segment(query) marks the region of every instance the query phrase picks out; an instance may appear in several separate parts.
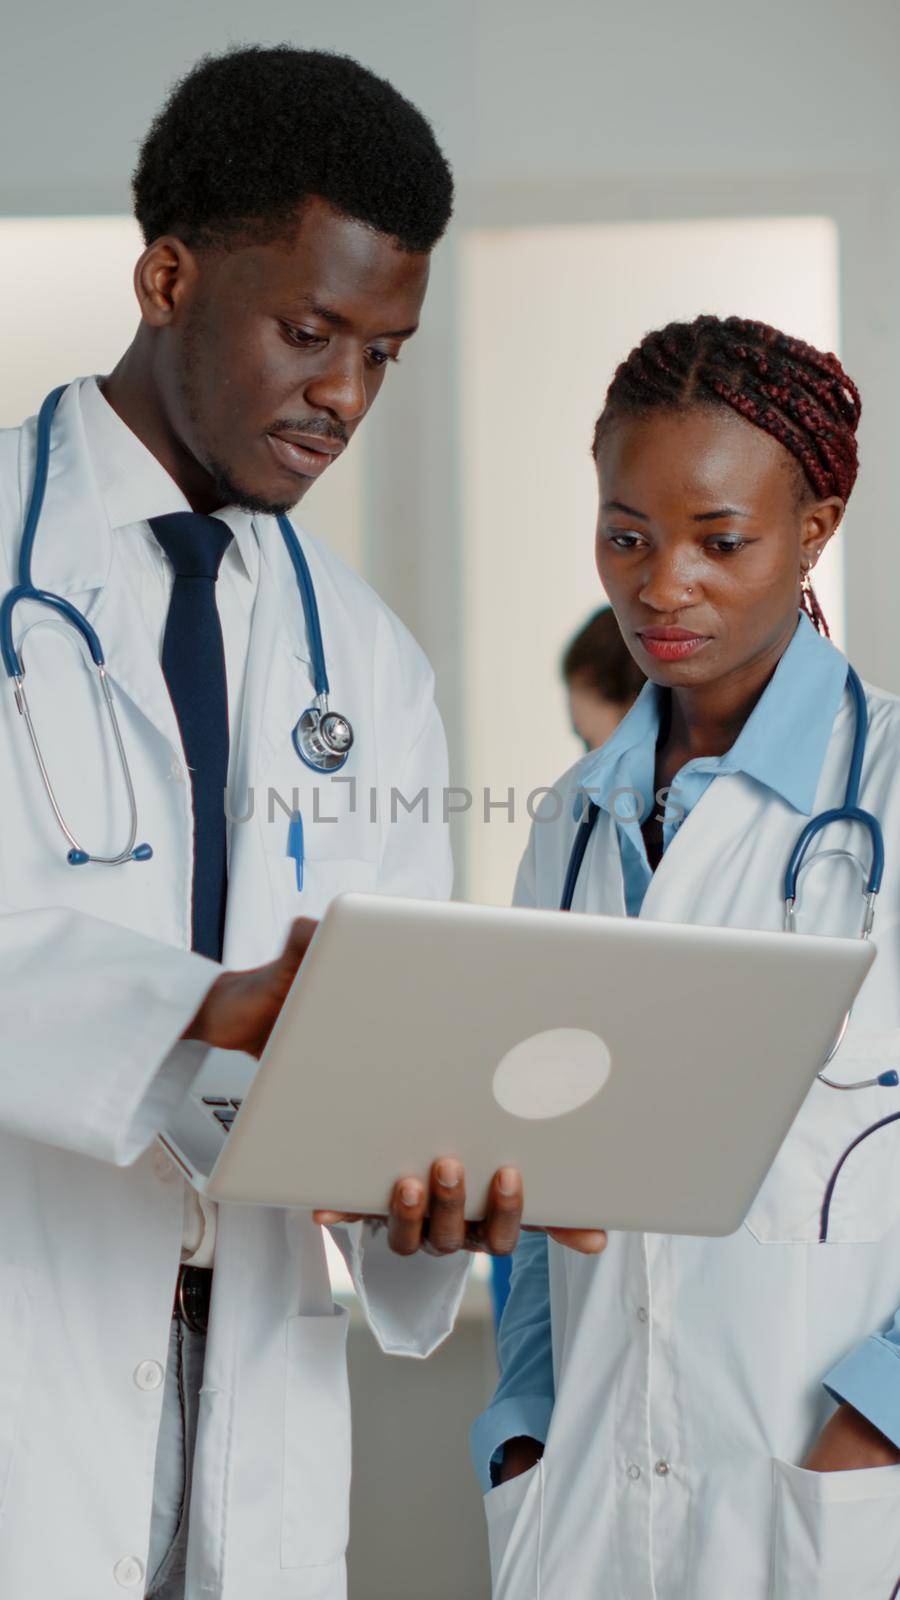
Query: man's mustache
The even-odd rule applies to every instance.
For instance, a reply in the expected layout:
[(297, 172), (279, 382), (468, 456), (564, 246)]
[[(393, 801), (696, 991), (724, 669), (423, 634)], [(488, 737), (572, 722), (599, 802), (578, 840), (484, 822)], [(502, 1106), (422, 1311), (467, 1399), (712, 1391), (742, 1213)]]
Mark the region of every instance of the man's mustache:
[(306, 419), (277, 419), (266, 432), (279, 432), (301, 434), (333, 440), (345, 447), (349, 442), (350, 434), (344, 425), (332, 419), (317, 417)]

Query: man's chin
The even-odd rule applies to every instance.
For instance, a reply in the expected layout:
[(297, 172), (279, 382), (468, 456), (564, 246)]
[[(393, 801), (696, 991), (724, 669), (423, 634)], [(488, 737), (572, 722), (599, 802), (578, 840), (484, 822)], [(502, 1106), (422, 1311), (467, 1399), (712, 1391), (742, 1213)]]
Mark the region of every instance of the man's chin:
[(231, 505), (252, 514), (262, 514), (276, 516), (289, 512), (303, 496), (307, 485), (298, 479), (297, 492), (290, 498), (283, 495), (276, 497), (271, 491), (267, 492), (264, 486), (252, 486), (241, 482), (220, 464), (210, 462), (207, 469), (215, 482), (217, 490), (222, 497), (222, 506)]
[(279, 501), (271, 500), (263, 496), (250, 493), (245, 490), (235, 490), (229, 503), (240, 509), (249, 513), (277, 516), (290, 512), (302, 497), (300, 494), (290, 501), (281, 500)]

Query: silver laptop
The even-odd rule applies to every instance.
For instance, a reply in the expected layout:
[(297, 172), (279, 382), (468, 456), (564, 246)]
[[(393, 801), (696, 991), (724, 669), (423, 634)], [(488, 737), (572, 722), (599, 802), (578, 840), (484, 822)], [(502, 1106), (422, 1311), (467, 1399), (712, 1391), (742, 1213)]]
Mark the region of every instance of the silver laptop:
[(590, 1226), (717, 1235), (739, 1227), (875, 956), (874, 947), (861, 941), (692, 926), (548, 911), (500, 909), (349, 894), (335, 900), (324, 917), (259, 1064), (245, 1056), (214, 1051), (162, 1143), (196, 1185), (217, 1201), (382, 1213), (397, 1176), (427, 1173), (433, 1158), (453, 1155), (467, 1167), (467, 1214), (482, 1216), (490, 1177), (503, 1164), (519, 1166), (524, 1173), (527, 1221), (547, 1225)]

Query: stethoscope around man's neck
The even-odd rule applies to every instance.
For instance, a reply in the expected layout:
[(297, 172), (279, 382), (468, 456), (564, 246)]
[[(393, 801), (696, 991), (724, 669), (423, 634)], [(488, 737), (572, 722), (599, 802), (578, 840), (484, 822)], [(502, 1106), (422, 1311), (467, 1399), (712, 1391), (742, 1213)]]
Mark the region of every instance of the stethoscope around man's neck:
[[(868, 939), (872, 931), (877, 896), (881, 887), (884, 868), (884, 845), (882, 829), (877, 817), (859, 806), (859, 791), (868, 731), (868, 714), (863, 686), (854, 669), (848, 663), (847, 682), (854, 706), (854, 737), (843, 804), (810, 819), (801, 832), (791, 852), (784, 876), (784, 930), (789, 933), (795, 932), (799, 876), (811, 844), (832, 823), (848, 823), (860, 826), (868, 833), (871, 847), (871, 860), (863, 894), (864, 901), (861, 939)], [(562, 912), (571, 911), (581, 869), (600, 811), (596, 802), (590, 800), (579, 822), (567, 865), (560, 905)], [(866, 1080), (844, 1083), (830, 1078), (821, 1070), (818, 1079), (829, 1088), (844, 1091), (880, 1086), (894, 1088), (900, 1085), (900, 1074), (892, 1069)], [(849, 1010), (822, 1067), (834, 1058), (845, 1036), (851, 1015)]]
[[(48, 481), (52, 421), (66, 385), (48, 394), (38, 414), (33, 480), (19, 552), (18, 581), (0, 603), (0, 651), (5, 669), (13, 685), (17, 709), (24, 720), (44, 789), (57, 823), (69, 847), (66, 856), (69, 865), (115, 865), (151, 859), (153, 852), (149, 843), (137, 844), (138, 820), (135, 790), (99, 636), (82, 612), (64, 597), (35, 587), (32, 580), (32, 555)], [(13, 641), (14, 612), (21, 600), (37, 603), (51, 610), (76, 629), (86, 645), (96, 671), (126, 793), (129, 819), (127, 844), (112, 855), (94, 855), (79, 842), (65, 818), (50, 779), (25, 691), (25, 668)], [(355, 739), (349, 719), (329, 709), (329, 684), (317, 601), (310, 571), (297, 536), (286, 515), (278, 516), (278, 524), (295, 573), (300, 595), (310, 653), (316, 700), (301, 714), (291, 734), (297, 756), (314, 771), (324, 774), (338, 772), (346, 763)]]

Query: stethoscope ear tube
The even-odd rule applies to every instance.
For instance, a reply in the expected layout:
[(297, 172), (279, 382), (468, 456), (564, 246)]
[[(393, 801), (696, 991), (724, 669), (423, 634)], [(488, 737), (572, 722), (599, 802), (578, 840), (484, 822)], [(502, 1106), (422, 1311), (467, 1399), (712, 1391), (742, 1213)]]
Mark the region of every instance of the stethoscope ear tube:
[(69, 846), (66, 859), (70, 866), (89, 864), (118, 865), (130, 860), (146, 860), (152, 857), (152, 848), (147, 844), (136, 845), (138, 819), (135, 793), (110, 686), (107, 679), (105, 667), (101, 662), (97, 669), (102, 695), (112, 730), (120, 767), (126, 787), (129, 810), (129, 841), (122, 851), (112, 856), (94, 856), (81, 845), (66, 822), (51, 782), (29, 707), (23, 679), (20, 675), (13, 680), (17, 707), (24, 720), (39, 770), (55, 819)]
[(48, 476), (52, 419), (67, 385), (61, 385), (46, 396), (38, 414), (36, 435), (36, 453), (32, 484), (32, 489), (24, 525), (19, 557), (19, 584), (25, 588), (31, 588), (31, 559), (34, 541), (46, 491)]
[[(862, 1131), (852, 1142), (842, 1154), (828, 1181), (820, 1210), (819, 1243), (825, 1243), (828, 1239), (831, 1208), (838, 1179), (849, 1156), (867, 1139), (884, 1128), (900, 1120), (900, 1112), (894, 1112)], [(890, 1599), (894, 1600), (896, 1589)], [(846, 1087), (841, 1084), (836, 1087)]]
[[(792, 913), (796, 904), (799, 873), (809, 846), (816, 836), (834, 822), (857, 823), (868, 832), (871, 846), (871, 859), (865, 892), (873, 909), (874, 899), (880, 890), (884, 871), (884, 847), (883, 832), (877, 817), (859, 806), (859, 789), (868, 731), (868, 713), (863, 685), (853, 667), (848, 665), (847, 682), (854, 704), (855, 723), (853, 743), (843, 804), (812, 818), (799, 835), (787, 865), (784, 882), (784, 898)], [(871, 930), (872, 910), (868, 923)]]
[(6, 595), (0, 605), (0, 647), (8, 677), (22, 679), (25, 675), (25, 669), (14, 647), (12, 636), (13, 615), (16, 607), (21, 601), (32, 601), (52, 609), (77, 629), (85, 642), (95, 666), (99, 669), (104, 667), (105, 659), (99, 637), (84, 615), (68, 600), (49, 591), (36, 589), (31, 585), (20, 584)]
[[(868, 729), (868, 715), (864, 691), (860, 680), (854, 669), (848, 666), (848, 685), (854, 703), (855, 723), (853, 745), (843, 806), (830, 809), (811, 819), (801, 832), (790, 855), (784, 878), (785, 932), (796, 932), (796, 912), (799, 876), (809, 847), (817, 836), (833, 823), (856, 824), (868, 832), (871, 848), (871, 858), (864, 891), (865, 902), (861, 935), (864, 940), (869, 938), (874, 922), (876, 899), (881, 887), (884, 869), (884, 844), (882, 828), (877, 818), (857, 804)], [(900, 1075), (893, 1068), (869, 1079), (843, 1083), (819, 1071), (818, 1080), (826, 1087), (844, 1092), (875, 1087), (897, 1088), (900, 1083)], [(852, 1012), (848, 1011), (837, 1036), (824, 1061), (824, 1067), (835, 1057), (847, 1032)]]
[(559, 909), (564, 912), (571, 911), (575, 890), (585, 854), (599, 814), (600, 808), (595, 801), (590, 801), (579, 823), (568, 864)]
[(329, 709), (330, 688), (326, 665), (319, 612), (312, 578), (297, 536), (287, 516), (283, 514), (278, 517), (279, 528), (294, 570), (300, 595), (310, 652), (316, 700), (300, 717), (292, 732), (294, 748), (301, 761), (313, 771), (324, 774), (337, 772), (345, 765), (354, 744), (353, 728), (348, 718)]

